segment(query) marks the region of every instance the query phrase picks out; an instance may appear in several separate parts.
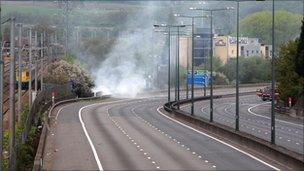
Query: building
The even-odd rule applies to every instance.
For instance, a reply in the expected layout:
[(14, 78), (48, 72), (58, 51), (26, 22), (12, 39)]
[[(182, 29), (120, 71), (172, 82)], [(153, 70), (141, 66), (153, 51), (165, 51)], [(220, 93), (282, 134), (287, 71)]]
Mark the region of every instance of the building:
[[(272, 47), (271, 45), (267, 45), (263, 44), (260, 43), (258, 38), (239, 37), (239, 56), (246, 57), (253, 57), (258, 56), (266, 58), (271, 57)], [(213, 55), (220, 58), (220, 59), (224, 64), (228, 61), (233, 58), (236, 58), (237, 54), (237, 39), (236, 37), (226, 36), (216, 36), (218, 37), (214, 37), (213, 46), (214, 53)]]
[(199, 66), (207, 62), (207, 60), (210, 56), (210, 49), (211, 51), (210, 42), (210, 28), (197, 28), (195, 29), (194, 42), (194, 66)]
[(188, 60), (188, 65), (190, 68), (191, 64), (191, 52), (192, 54), (191, 48), (192, 40), (191, 42), (191, 37), (189, 36), (181, 36), (179, 40), (179, 45), (180, 45), (179, 49), (180, 65), (185, 68), (187, 68), (187, 58)]
[[(197, 67), (202, 65), (205, 64), (210, 57), (210, 29), (208, 28), (197, 28), (195, 29), (194, 40), (194, 66)], [(189, 60), (188, 65), (191, 66), (192, 52), (192, 40), (191, 36), (181, 36), (179, 41), (180, 45), (180, 51), (179, 49), (180, 59), (180, 64), (181, 66), (186, 68), (187, 67), (187, 59)]]
[(267, 58), (271, 58), (272, 56), (272, 45), (269, 45), (261, 44), (261, 49), (260, 49), (262, 56), (262, 57)]

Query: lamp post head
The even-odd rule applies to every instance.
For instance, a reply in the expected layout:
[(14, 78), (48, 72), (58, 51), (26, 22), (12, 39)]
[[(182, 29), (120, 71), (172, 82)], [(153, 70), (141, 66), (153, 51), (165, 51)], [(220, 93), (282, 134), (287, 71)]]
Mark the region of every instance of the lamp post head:
[(228, 7), (225, 9), (230, 10), (234, 10), (236, 8), (232, 7)]

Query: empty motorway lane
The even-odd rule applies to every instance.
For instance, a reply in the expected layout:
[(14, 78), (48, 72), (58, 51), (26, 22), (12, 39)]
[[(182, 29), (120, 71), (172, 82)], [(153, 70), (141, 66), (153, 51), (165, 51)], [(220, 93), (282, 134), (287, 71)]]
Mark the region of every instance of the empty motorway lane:
[(274, 170), (283, 169), (278, 166), (255, 157), (243, 151), (218, 140), (204, 133), (190, 128), (164, 116), (161, 107), (166, 99), (156, 98), (144, 98), (142, 99), (123, 99), (110, 101), (92, 102), (82, 102), (69, 104), (59, 107), (54, 111), (53, 116), (57, 118), (56, 122), (48, 139), (46, 160), (47, 162), (43, 169), (60, 170), (68, 169), (71, 170), (176, 170)]
[[(263, 139), (270, 141), (270, 107), (271, 109), (270, 102), (265, 102), (263, 101), (255, 95), (240, 96), (240, 131), (248, 133)], [(279, 114), (276, 119), (276, 144), (298, 153), (303, 154), (304, 152), (304, 146), (303, 141), (304, 137), (303, 132), (303, 121), (299, 120), (286, 121), (286, 118), (282, 118)], [(216, 122), (234, 128), (235, 126), (235, 97), (230, 98), (223, 98), (214, 100), (214, 122)], [(196, 116), (199, 116), (204, 118), (209, 119), (210, 105), (209, 99), (205, 101), (197, 102), (195, 106), (195, 112)], [(182, 109), (190, 113), (190, 106), (184, 106)]]

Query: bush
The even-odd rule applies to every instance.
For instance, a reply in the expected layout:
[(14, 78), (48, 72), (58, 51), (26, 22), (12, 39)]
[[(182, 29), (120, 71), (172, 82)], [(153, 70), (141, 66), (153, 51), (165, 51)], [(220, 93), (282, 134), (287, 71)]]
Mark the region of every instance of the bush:
[(77, 96), (81, 97), (90, 96), (92, 92), (91, 89), (94, 85), (93, 81), (92, 80), (88, 74), (77, 65), (68, 62), (64, 60), (60, 60), (51, 64), (47, 67), (47, 73), (45, 77), (45, 81), (46, 83), (59, 84), (66, 84), (69, 82), (71, 82), (73, 86), (73, 91)]
[(297, 47), (299, 43), (298, 39), (297, 41), (291, 41), (284, 45), (280, 48), (278, 57), (275, 64), (276, 65), (276, 69), (277, 81), (279, 82), (278, 87), (280, 94), (280, 99), (286, 102), (289, 96), (290, 97), (291, 97), (297, 101), (303, 94), (304, 92), (304, 78), (300, 76), (296, 71), (295, 73), (295, 60), (297, 52)]
[[(270, 79), (271, 67), (270, 60), (259, 57), (249, 57), (251, 58), (240, 57), (239, 60), (239, 79), (240, 83), (246, 84), (247, 83), (255, 83), (268, 82)], [(236, 61), (235, 59), (231, 59), (223, 66), (219, 68), (219, 72), (221, 72), (225, 75), (226, 75), (230, 82), (235, 82), (236, 76)]]

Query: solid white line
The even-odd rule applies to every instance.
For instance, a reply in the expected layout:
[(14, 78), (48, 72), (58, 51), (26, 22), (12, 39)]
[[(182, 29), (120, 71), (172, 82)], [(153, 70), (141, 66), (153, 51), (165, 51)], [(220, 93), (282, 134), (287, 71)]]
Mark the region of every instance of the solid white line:
[(80, 109), (78, 113), (79, 115), (79, 119), (82, 126), (84, 132), (87, 138), (93, 153), (99, 170), (102, 171), (103, 171), (103, 167), (102, 166), (99, 158), (95, 148), (89, 135), (86, 129), (84, 122), (83, 122), (81, 114), (82, 110), (88, 107), (89, 107), (97, 105), (103, 105), (116, 103), (129, 100), (130, 99), (125, 99), (121, 100), (117, 100), (117, 101), (101, 103), (97, 103), (85, 106)]
[(208, 108), (206, 107), (202, 107), (201, 110), (201, 112), (207, 114), (207, 112), (203, 111)]
[(208, 137), (216, 141), (232, 148), (258, 161), (274, 169), (275, 170), (280, 170), (280, 169), (260, 159), (234, 146), (227, 143), (216, 138), (212, 136), (202, 132), (185, 124), (170, 117), (169, 117), (159, 110), (163, 107), (162, 106), (157, 108), (158, 113), (167, 118), (181, 125), (198, 133)]
[[(257, 104), (249, 108), (248, 107), (248, 112), (253, 115), (265, 118), (270, 119), (269, 117), (257, 114), (251, 111), (252, 109), (258, 106), (266, 104), (268, 104), (271, 102), (266, 102), (268, 103), (263, 103)], [(277, 121), (284, 123), (293, 125), (301, 127), (303, 127), (303, 125), (297, 124), (282, 120), (278, 119), (274, 119)]]
[(79, 110), (79, 119), (81, 123), (83, 130), (87, 138), (91, 148), (94, 155), (94, 157), (96, 161), (98, 168), (101, 171), (103, 171), (103, 168), (99, 159), (98, 155), (94, 146), (88, 133), (85, 126), (84, 122), (83, 122), (81, 114), (82, 110), (86, 108), (97, 104), (90, 104), (92, 105), (88, 105), (83, 107)]

